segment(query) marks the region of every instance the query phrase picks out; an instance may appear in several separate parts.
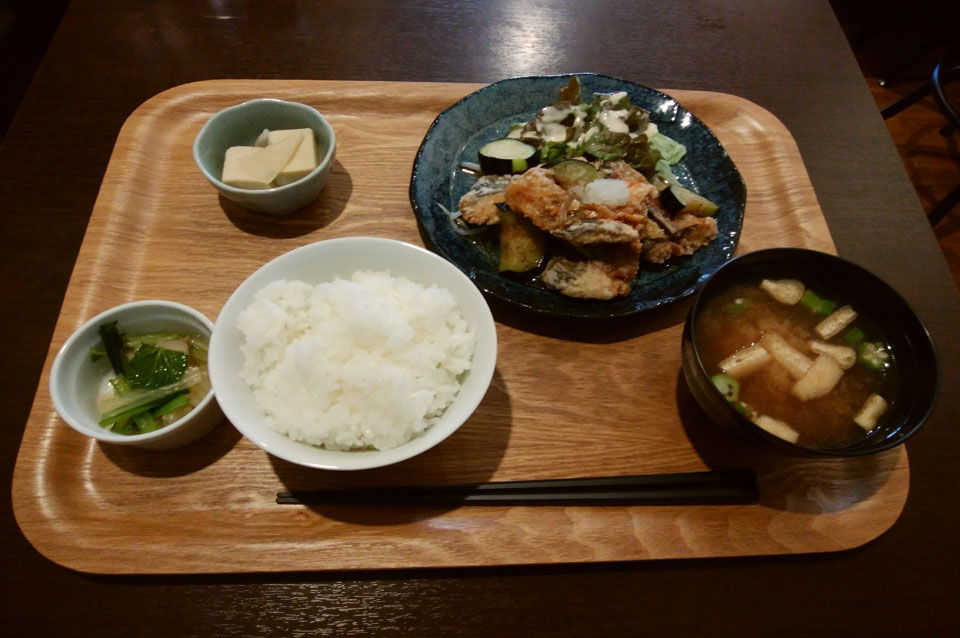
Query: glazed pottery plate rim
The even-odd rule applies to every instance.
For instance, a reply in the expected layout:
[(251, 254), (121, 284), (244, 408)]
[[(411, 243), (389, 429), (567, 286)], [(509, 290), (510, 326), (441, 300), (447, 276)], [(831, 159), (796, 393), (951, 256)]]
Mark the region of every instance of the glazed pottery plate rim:
[[(697, 290), (715, 269), (733, 257), (739, 240), (746, 201), (746, 186), (736, 166), (713, 132), (671, 96), (639, 84), (599, 73), (582, 72), (550, 75), (530, 75), (505, 78), (474, 91), (441, 112), (430, 126), (416, 154), (410, 181), (409, 197), (424, 241), (436, 252), (456, 265), (488, 296), (539, 314), (597, 319), (623, 317), (658, 308), (688, 296)], [(504, 126), (491, 109), (484, 109), (482, 116), (471, 115), (466, 111), (508, 101), (511, 105), (523, 99), (537, 102), (526, 109), (517, 106), (510, 115), (514, 121), (530, 119), (540, 107), (553, 103), (563, 82), (574, 76), (580, 79), (584, 93), (623, 90), (630, 95), (631, 103), (651, 110), (651, 118), (667, 135), (681, 141), (696, 135), (702, 142), (696, 145), (687, 144), (688, 154), (675, 168), (683, 182), (698, 181), (710, 187), (703, 193), (709, 197), (717, 192), (725, 205), (717, 217), (720, 230), (716, 239), (693, 255), (671, 260), (663, 267), (643, 266), (635, 282), (637, 286), (629, 295), (606, 301), (577, 299), (501, 275), (489, 260), (480, 258), (481, 251), (470, 240), (454, 233), (446, 216), (433, 205), (438, 200), (452, 210), (467, 187), (455, 188), (460, 162), (476, 160), (464, 154), (469, 145), (476, 145), (474, 132)], [(720, 167), (716, 173), (688, 171), (687, 160), (705, 159)], [(440, 136), (447, 136), (447, 147), (452, 141), (457, 148), (440, 162), (433, 157), (439, 152)], [(537, 86), (543, 95), (525, 98), (527, 85)], [(471, 127), (458, 135), (454, 119), (465, 120)], [(439, 191), (447, 193), (448, 197), (427, 197)]]

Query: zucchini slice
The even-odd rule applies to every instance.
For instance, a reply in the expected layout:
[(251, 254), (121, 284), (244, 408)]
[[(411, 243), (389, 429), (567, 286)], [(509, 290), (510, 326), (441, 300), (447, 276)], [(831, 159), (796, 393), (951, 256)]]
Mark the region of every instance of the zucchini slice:
[(478, 152), (480, 168), (485, 175), (505, 175), (525, 172), (528, 169), (539, 164), (539, 149), (518, 139), (510, 138), (503, 138), (486, 143)]
[(718, 211), (718, 206), (709, 200), (690, 190), (678, 185), (672, 185), (660, 192), (661, 202), (666, 210), (673, 214), (686, 213), (701, 217), (713, 216)]
[(559, 162), (553, 166), (554, 173), (556, 180), (563, 188), (568, 189), (574, 186), (584, 186), (589, 183), (602, 177), (601, 173), (596, 167), (589, 163), (578, 159), (567, 159)]

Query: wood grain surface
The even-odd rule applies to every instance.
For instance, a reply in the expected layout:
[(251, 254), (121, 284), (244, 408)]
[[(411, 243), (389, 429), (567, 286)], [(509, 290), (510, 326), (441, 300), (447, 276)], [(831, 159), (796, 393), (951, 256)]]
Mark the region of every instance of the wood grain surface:
[[(412, 157), (435, 114), (481, 85), (446, 83), (220, 80), (183, 85), (161, 93), (136, 109), (120, 131), (72, 274), (16, 464), (13, 486), (14, 511), (25, 536), (48, 558), (73, 569), (98, 573), (219, 573), (561, 563), (820, 552), (854, 548), (878, 536), (897, 519), (906, 499), (910, 475), (903, 447), (868, 459), (828, 460), (787, 459), (748, 449), (717, 431), (698, 410), (680, 378), (679, 339), (687, 303), (603, 327), (579, 322), (544, 325), (543, 320), (495, 306), (500, 354), (492, 386), (474, 416), (449, 440), (420, 457), (390, 468), (341, 475), (308, 470), (266, 455), (225, 423), (201, 441), (175, 452), (157, 453), (99, 444), (70, 430), (53, 412), (46, 385), (52, 356), (70, 333), (94, 314), (128, 300), (160, 298), (183, 302), (214, 318), (233, 289), (264, 262), (299, 245), (331, 237), (373, 235), (421, 243), (407, 196)], [(719, 469), (751, 466), (760, 474), (761, 502), (752, 506), (483, 508), (433, 509), (333, 507), (283, 507), (273, 504), (276, 491), (339, 486), (522, 479)], [(194, 136), (212, 112), (263, 95), (301, 101), (321, 110), (337, 131), (338, 151), (331, 178), (317, 202), (286, 218), (248, 213), (219, 197), (195, 167), (190, 153)], [(666, 89), (715, 131), (745, 178), (748, 195), (740, 252), (773, 246), (798, 246), (836, 252), (793, 137), (778, 119), (752, 102), (726, 94)]]

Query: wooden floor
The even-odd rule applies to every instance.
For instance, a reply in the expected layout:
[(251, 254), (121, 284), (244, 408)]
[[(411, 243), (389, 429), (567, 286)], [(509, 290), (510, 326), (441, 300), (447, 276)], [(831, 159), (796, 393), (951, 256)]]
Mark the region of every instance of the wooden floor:
[[(954, 132), (946, 138), (939, 133), (945, 121), (932, 98), (928, 98), (887, 120), (887, 125), (924, 209), (928, 211), (960, 182), (960, 134)], [(956, 205), (934, 229), (940, 246), (946, 257), (957, 284), (960, 289), (960, 205)], [(907, 87), (899, 86), (888, 88), (879, 86), (878, 79), (868, 77), (866, 80), (877, 103), (881, 107), (891, 103), (907, 92)]]
[[(861, 0), (831, 0), (864, 75), (865, 80), (879, 108), (886, 106), (928, 81), (934, 65), (945, 60), (953, 65), (960, 64), (960, 30), (956, 29), (959, 2), (954, 3), (940, 21), (931, 21), (925, 12), (878, 11), (875, 4)], [(960, 132), (954, 131), (945, 137), (939, 133), (947, 122), (931, 96), (886, 120), (886, 124), (924, 209), (929, 211), (960, 182)], [(956, 205), (933, 229), (960, 289), (960, 205)], [(960, 108), (960, 81), (948, 85), (947, 93), (955, 108)]]

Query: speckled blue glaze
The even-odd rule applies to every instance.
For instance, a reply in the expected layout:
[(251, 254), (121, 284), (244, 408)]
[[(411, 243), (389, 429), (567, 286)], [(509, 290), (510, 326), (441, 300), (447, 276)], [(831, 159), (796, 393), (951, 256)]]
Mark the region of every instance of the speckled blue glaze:
[(566, 297), (530, 281), (519, 281), (499, 274), (489, 255), (476, 243), (456, 233), (440, 205), (456, 211), (460, 197), (468, 190), (475, 179), (459, 170), (461, 162), (476, 162), (478, 148), (488, 141), (505, 136), (512, 124), (530, 121), (541, 108), (556, 101), (557, 91), (566, 85), (571, 75), (514, 77), (502, 80), (472, 93), (442, 112), (431, 125), (415, 157), (410, 186), (410, 199), (423, 236), (428, 246), (456, 265), (486, 294), (533, 311), (558, 316), (609, 318), (626, 316), (662, 306), (691, 294), (722, 264), (732, 257), (740, 235), (747, 190), (738, 170), (711, 130), (667, 94), (613, 77), (589, 73), (578, 73), (583, 95), (627, 91), (631, 103), (647, 109), (661, 132), (687, 146), (686, 157), (673, 169), (680, 181), (717, 204), (718, 238), (691, 256), (674, 259), (661, 267), (643, 263), (629, 295), (608, 301), (584, 300)]

